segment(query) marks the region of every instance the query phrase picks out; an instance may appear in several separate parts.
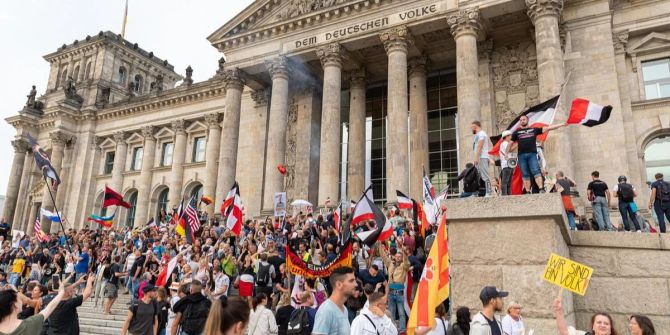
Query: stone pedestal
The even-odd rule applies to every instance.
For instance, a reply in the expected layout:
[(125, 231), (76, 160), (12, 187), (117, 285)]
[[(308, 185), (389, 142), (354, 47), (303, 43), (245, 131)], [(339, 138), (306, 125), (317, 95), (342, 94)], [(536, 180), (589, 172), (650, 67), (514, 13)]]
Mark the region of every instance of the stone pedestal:
[(429, 171), (428, 144), (427, 105), (427, 90), (426, 86), (427, 64), (427, 60), (425, 56), (410, 59), (409, 64), (409, 89), (410, 123), (409, 127), (410, 135), (410, 197), (417, 200), (421, 199), (423, 194), (423, 186), (422, 179), (424, 170)]
[(408, 67), (407, 55), (411, 37), (406, 26), (400, 26), (381, 33), (380, 38), (383, 43), (387, 53), (388, 59), (387, 133), (386, 140), (387, 155), (386, 160), (386, 199), (390, 200), (395, 198), (397, 189), (406, 194), (409, 193), (409, 170), (408, 125), (408, 94), (407, 71)]
[[(208, 127), (208, 133), (206, 150), (205, 175), (203, 189), (203, 194), (212, 197), (216, 198), (216, 192), (219, 161), (219, 147), (221, 139), (221, 129), (219, 117), (219, 113), (215, 113), (205, 114), (205, 121)], [(208, 214), (208, 217), (212, 218), (215, 211), (216, 204), (220, 203), (217, 198), (214, 205), (206, 206), (205, 209)]]
[(19, 139), (12, 141), (14, 149), (14, 156), (10, 173), (6, 196), (4, 205), (3, 214), (4, 219), (11, 223), (16, 213), (17, 206), (16, 206), (20, 188), (19, 189), (24, 173), (24, 165), (28, 146), (25, 140)]
[(277, 171), (277, 164), (285, 164), (286, 140), (286, 134), (288, 115), (289, 71), (288, 61), (286, 57), (282, 56), (265, 63), (272, 78), (272, 89), (270, 107), (265, 173), (265, 182), (262, 209), (272, 209), (274, 205), (273, 199), (276, 192), (282, 192), (284, 189), (284, 176)]
[(350, 73), (350, 99), (349, 122), (348, 156), (347, 179), (347, 193), (349, 199), (357, 199), (361, 196), (365, 189), (365, 148), (366, 132), (365, 128), (366, 124), (366, 91), (365, 70), (361, 69)]
[(175, 137), (170, 180), (169, 203), (171, 207), (179, 206), (183, 196), (182, 193), (184, 169), (183, 165), (185, 162), (187, 142), (187, 136), (185, 130), (186, 126), (184, 120), (174, 120), (171, 125), (172, 128), (175, 133)]
[(134, 227), (143, 227), (148, 222), (149, 212), (150, 195), (152, 187), (152, 179), (156, 148), (156, 139), (154, 136), (154, 126), (148, 126), (141, 129), (144, 139), (144, 144), (141, 170), (138, 187), (138, 195), (134, 223)]
[(334, 203), (339, 202), (340, 163), (341, 150), (341, 94), (342, 66), (344, 50), (340, 44), (334, 43), (317, 49), (317, 54), (320, 58), (324, 73), (320, 144), (319, 185), (318, 205), (324, 205), (329, 198)]
[(239, 137), (241, 100), (244, 83), (241, 78), (239, 69), (235, 68), (225, 72), (224, 80), (226, 84), (226, 90), (225, 111), (223, 121), (223, 127), (220, 140), (219, 172), (218, 181), (222, 189), (221, 198), (215, 203), (223, 203), (225, 197), (235, 181)]
[(477, 37), (481, 28), (480, 16), (478, 8), (470, 8), (448, 17), (447, 21), (456, 42), (456, 63), (458, 110), (457, 119), (459, 147), (459, 172), (463, 169), (466, 163), (474, 161), (473, 139), (470, 129), (471, 122), (481, 119), (480, 91), (478, 69)]

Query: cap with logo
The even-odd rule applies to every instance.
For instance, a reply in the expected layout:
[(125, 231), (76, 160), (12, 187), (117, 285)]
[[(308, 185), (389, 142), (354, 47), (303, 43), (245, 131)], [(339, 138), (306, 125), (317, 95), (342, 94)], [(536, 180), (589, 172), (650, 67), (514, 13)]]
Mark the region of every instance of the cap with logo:
[(480, 300), (484, 303), (488, 302), (491, 299), (508, 297), (509, 293), (505, 291), (498, 291), (496, 287), (494, 286), (485, 286), (481, 291), (480, 296)]

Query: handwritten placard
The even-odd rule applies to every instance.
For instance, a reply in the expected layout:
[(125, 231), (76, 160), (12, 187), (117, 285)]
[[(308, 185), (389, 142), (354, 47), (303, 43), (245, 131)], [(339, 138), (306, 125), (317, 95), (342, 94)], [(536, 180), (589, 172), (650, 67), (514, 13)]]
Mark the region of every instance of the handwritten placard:
[(551, 283), (580, 295), (584, 296), (589, 284), (591, 277), (593, 273), (593, 269), (585, 265), (576, 262), (556, 254), (552, 253), (543, 274), (543, 279)]

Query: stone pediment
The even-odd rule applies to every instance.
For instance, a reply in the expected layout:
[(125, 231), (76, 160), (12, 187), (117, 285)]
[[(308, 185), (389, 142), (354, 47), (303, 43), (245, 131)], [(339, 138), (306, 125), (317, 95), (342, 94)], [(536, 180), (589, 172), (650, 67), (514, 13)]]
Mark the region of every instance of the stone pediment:
[(630, 54), (640, 55), (640, 54), (656, 52), (670, 49), (670, 38), (664, 34), (652, 32), (637, 42), (630, 45), (627, 51)]

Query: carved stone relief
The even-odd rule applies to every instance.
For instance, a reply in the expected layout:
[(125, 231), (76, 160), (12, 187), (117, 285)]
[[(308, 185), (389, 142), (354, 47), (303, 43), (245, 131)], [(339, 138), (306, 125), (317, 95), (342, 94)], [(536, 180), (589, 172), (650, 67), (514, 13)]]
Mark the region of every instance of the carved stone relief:
[(539, 95), (536, 54), (535, 45), (531, 41), (511, 44), (495, 48), (491, 56), (495, 95), (496, 123), (498, 132), (504, 130), (514, 118), (524, 110), (538, 103)]
[(290, 0), (288, 6), (279, 13), (278, 17), (281, 19), (287, 19), (300, 16), (305, 14), (323, 9), (350, 1), (352, 0)]

